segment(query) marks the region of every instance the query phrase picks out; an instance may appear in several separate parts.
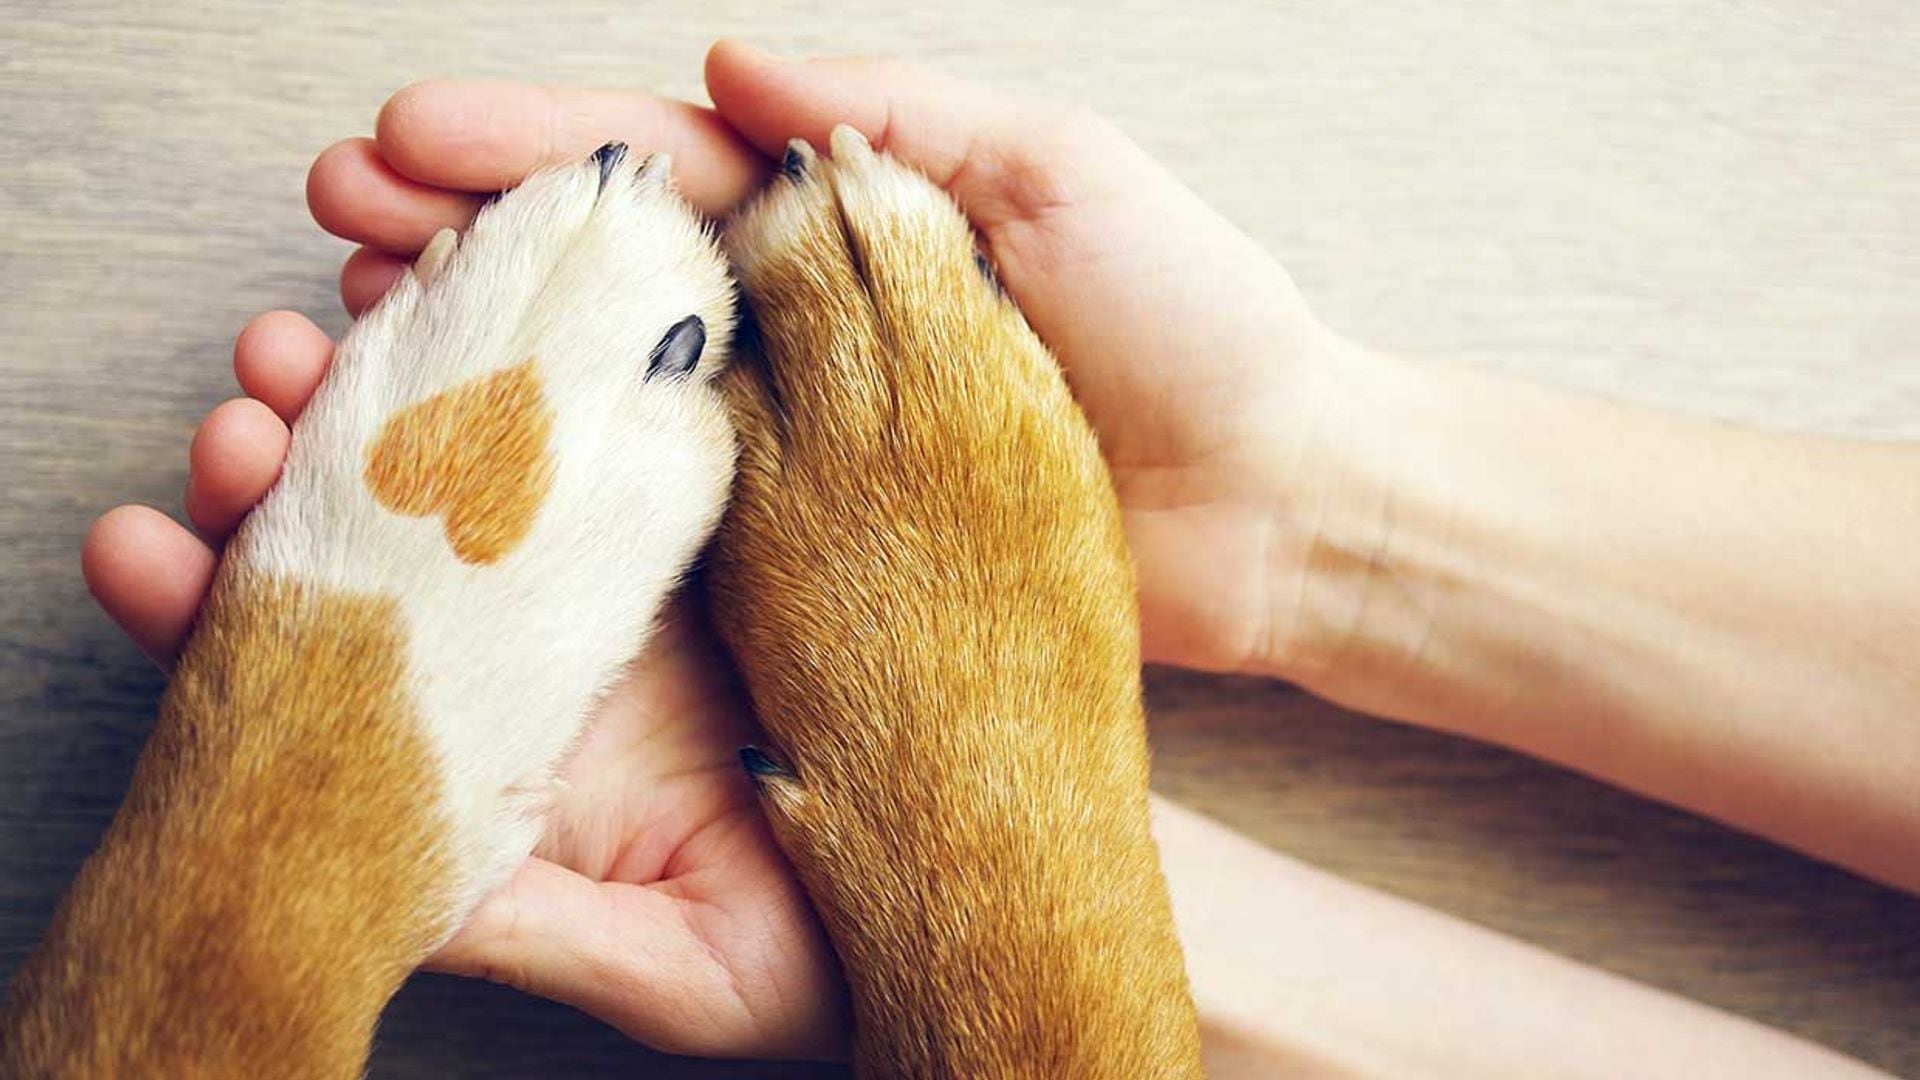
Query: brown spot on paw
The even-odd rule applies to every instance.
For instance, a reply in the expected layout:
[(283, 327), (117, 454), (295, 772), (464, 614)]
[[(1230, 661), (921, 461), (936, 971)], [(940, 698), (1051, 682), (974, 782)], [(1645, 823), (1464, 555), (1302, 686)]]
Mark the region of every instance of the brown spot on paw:
[(391, 416), (369, 450), (364, 479), (378, 502), (392, 512), (413, 516), (441, 515), (448, 541), (458, 559), (471, 564), (490, 564), (502, 558), (524, 539), (550, 486), (553, 470), (549, 446), (552, 418), (534, 361), (528, 361), (456, 387)]

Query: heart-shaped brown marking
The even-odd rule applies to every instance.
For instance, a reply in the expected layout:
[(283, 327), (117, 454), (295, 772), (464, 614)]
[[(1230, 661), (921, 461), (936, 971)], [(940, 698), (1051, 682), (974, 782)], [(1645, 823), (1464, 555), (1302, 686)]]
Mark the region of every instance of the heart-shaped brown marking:
[(525, 538), (551, 483), (553, 470), (549, 447), (552, 419), (534, 362), (530, 360), (441, 393), (391, 416), (369, 448), (364, 478), (376, 500), (392, 512), (413, 516), (441, 515), (448, 542), (458, 558), (469, 564), (490, 564), (503, 557)]

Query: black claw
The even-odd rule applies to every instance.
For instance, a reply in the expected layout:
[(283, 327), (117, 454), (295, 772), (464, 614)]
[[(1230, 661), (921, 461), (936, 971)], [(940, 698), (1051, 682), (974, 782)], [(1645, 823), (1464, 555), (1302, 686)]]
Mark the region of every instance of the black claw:
[(683, 376), (694, 369), (702, 354), (706, 340), (706, 330), (703, 320), (697, 315), (691, 315), (671, 326), (650, 354), (645, 378), (651, 379), (657, 377), (670, 378)]
[(757, 781), (762, 778), (773, 776), (791, 779), (793, 775), (790, 770), (780, 764), (759, 748), (754, 746), (741, 747), (738, 752), (742, 765), (746, 772)]
[(625, 160), (628, 150), (627, 144), (619, 141), (610, 141), (602, 146), (591, 155), (591, 159), (599, 165), (600, 187), (604, 188), (613, 171)]
[(790, 143), (786, 149), (781, 162), (781, 174), (789, 180), (797, 182), (804, 178), (807, 168), (807, 162), (795, 144)]
[(796, 138), (789, 140), (779, 169), (783, 177), (789, 181), (797, 183), (803, 181), (813, 170), (817, 162), (817, 155), (812, 145), (803, 139)]
[(974, 263), (978, 272), (994, 291), (1004, 296), (1005, 292), (991, 261), (984, 253), (976, 250), (973, 255)]

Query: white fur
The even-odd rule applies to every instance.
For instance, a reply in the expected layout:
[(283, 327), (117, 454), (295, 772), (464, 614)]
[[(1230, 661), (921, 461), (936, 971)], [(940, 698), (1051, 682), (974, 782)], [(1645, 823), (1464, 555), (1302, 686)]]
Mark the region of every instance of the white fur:
[[(662, 602), (717, 521), (730, 483), (734, 448), (725, 408), (710, 380), (725, 362), (733, 318), (732, 290), (723, 261), (701, 223), (670, 188), (663, 157), (638, 168), (623, 163), (600, 189), (599, 167), (591, 161), (538, 173), (483, 212), (452, 252), (439, 240), (416, 276), (408, 274), (343, 340), (327, 379), (295, 426), (292, 449), (279, 483), (248, 520), (228, 556), (283, 579), (398, 599), (408, 619), (410, 689), (441, 761), (440, 787), (461, 875), (449, 904), (462, 913), (527, 857), (539, 835), (555, 769), (599, 695), (641, 647)], [(438, 517), (400, 517), (377, 504), (362, 478), (370, 443), (394, 413), (460, 384), (534, 358), (554, 415), (554, 481), (527, 537), (495, 564), (471, 566), (455, 558)], [(708, 341), (695, 373), (683, 378), (645, 378), (649, 354), (670, 326), (692, 313), (704, 319)]]

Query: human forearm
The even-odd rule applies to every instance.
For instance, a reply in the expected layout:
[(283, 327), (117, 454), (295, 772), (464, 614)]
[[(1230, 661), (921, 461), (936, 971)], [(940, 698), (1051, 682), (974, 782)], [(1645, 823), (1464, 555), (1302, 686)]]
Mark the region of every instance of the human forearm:
[(1452, 918), (1347, 882), (1270, 851), (1177, 804), (1155, 800), (1155, 827), (1201, 1019), (1208, 1074), (1221, 1079), (1283, 1075), (1340, 1076), (1785, 1077), (1880, 1075), (1859, 1063), (1770, 1029), (1575, 963)]
[(1356, 708), (1515, 747), (1757, 832), (1913, 891), (1920, 887), (1920, 665), (1912, 661), (1920, 604), (1920, 449), (1758, 433), (1608, 404), (1461, 369), (1405, 365), (1332, 342), (1329, 356), (1343, 390), (1322, 400), (1320, 452), (1303, 460), (1276, 517), (1272, 588), (1274, 643), (1264, 669)]

